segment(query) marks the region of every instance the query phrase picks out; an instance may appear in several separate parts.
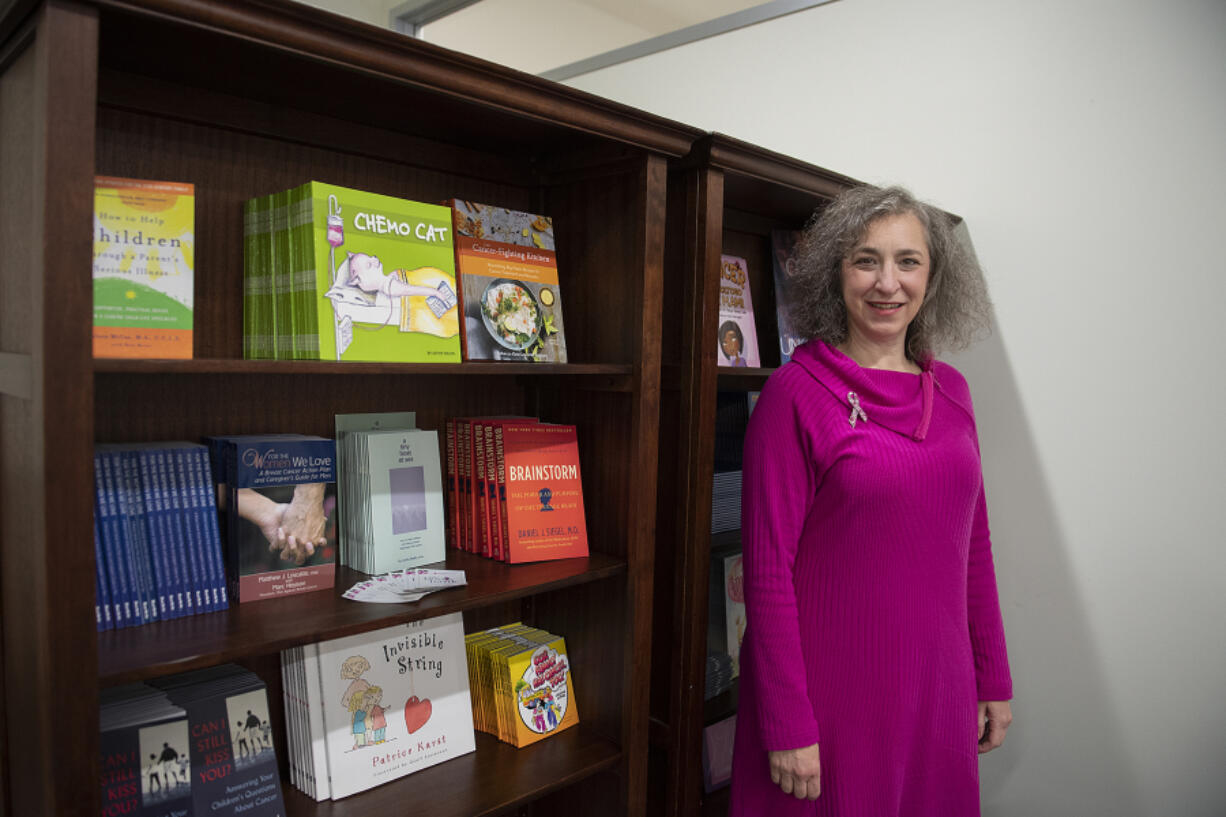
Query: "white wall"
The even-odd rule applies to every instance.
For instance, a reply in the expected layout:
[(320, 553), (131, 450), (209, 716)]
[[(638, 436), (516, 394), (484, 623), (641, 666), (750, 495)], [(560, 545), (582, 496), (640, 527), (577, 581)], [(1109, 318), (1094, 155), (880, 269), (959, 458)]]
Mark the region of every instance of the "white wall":
[(967, 219), (997, 307), (996, 336), (959, 360), (976, 394), (1002, 596), (1016, 685), (1015, 724), (1005, 748), (982, 759), (984, 813), (1012, 817), (1226, 814), (1226, 369), (1226, 8), (1222, 0), (983, 0), (845, 0), (574, 79), (571, 84), (678, 120), (742, 138), (870, 182), (899, 182)]

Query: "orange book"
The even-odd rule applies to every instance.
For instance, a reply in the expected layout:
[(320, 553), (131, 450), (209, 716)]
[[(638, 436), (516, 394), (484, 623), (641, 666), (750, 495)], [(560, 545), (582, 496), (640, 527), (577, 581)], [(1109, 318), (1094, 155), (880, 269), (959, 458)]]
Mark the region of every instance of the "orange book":
[(588, 556), (588, 548), (576, 430), (573, 425), (535, 424), (506, 424), (495, 429), (502, 435), (503, 467), (500, 476), (506, 487), (506, 497), (501, 509), (505, 562), (516, 563)]

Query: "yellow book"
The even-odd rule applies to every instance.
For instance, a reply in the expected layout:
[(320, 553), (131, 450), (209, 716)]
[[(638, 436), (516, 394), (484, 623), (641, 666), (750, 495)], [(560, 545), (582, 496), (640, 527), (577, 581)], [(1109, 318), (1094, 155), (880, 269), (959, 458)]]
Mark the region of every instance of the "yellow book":
[(523, 650), (508, 657), (509, 691), (513, 703), (512, 744), (520, 747), (527, 746), (555, 733), (573, 726), (579, 722), (571, 671), (564, 638), (554, 636), (546, 642), (529, 651)]

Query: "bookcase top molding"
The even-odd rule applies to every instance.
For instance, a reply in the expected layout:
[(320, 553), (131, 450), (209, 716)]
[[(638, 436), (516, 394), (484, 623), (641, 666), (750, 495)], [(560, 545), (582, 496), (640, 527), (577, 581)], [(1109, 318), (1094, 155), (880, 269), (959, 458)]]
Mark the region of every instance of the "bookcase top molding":
[[(109, 21), (118, 26), (142, 25), (143, 30), (173, 36), (181, 54), (201, 57), (218, 37), (428, 91), (464, 105), (487, 110), (572, 131), (580, 132), (672, 157), (683, 156), (703, 132), (689, 126), (531, 75), (289, 0), (49, 0), (59, 5), (97, 8), (105, 31)], [(0, 41), (8, 41), (42, 4), (29, 0), (11, 0), (0, 8)]]

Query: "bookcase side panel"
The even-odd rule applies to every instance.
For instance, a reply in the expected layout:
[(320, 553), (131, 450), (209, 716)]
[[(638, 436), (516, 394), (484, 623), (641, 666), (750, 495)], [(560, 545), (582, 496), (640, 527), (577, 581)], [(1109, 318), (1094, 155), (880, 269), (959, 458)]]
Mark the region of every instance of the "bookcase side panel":
[(53, 1), (35, 13), (30, 28), (17, 33), (0, 55), (0, 238), (6, 248), (6, 263), (0, 270), (0, 351), (6, 371), (0, 404), (0, 571), (3, 592), (6, 801), (12, 814), (94, 815), (98, 813), (97, 758), (97, 688), (88, 674), (83, 679), (79, 668), (96, 663), (94, 634), (94, 561), (91, 547), (92, 507), (91, 248), (94, 89), (98, 22), (92, 10)]

